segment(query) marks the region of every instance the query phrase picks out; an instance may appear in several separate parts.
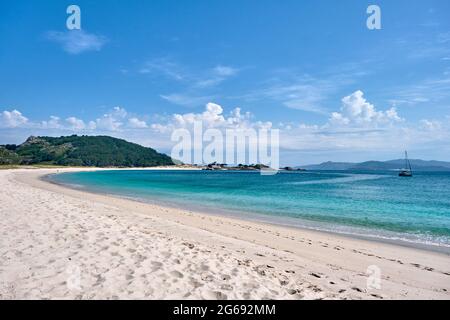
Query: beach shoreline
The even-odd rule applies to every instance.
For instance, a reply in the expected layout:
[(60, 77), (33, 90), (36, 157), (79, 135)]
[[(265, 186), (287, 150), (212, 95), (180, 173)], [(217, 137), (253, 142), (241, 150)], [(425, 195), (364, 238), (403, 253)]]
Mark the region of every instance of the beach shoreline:
[[(440, 244), (419, 242), (402, 238), (398, 235), (391, 238), (377, 234), (376, 231), (361, 229), (354, 232), (350, 231), (340, 231), (324, 227), (318, 224), (310, 223), (301, 219), (283, 216), (284, 217), (270, 216), (256, 213), (242, 212), (221, 208), (214, 208), (214, 211), (210, 208), (202, 206), (194, 206), (187, 204), (183, 207), (179, 204), (171, 203), (157, 199), (148, 200), (143, 198), (122, 196), (118, 194), (111, 194), (95, 190), (90, 190), (51, 180), (51, 176), (59, 173), (52, 173), (38, 177), (42, 181), (57, 185), (63, 188), (104, 196), (139, 202), (177, 210), (186, 210), (195, 212), (202, 215), (211, 215), (243, 221), (258, 223), (265, 225), (272, 225), (284, 228), (293, 229), (299, 229), (305, 232), (319, 233), (323, 235), (329, 234), (341, 237), (353, 239), (394, 245), (446, 254), (450, 256), (450, 246), (445, 246)], [(166, 167), (161, 168), (157, 167), (145, 168), (141, 170), (172, 170)], [(128, 169), (105, 169), (108, 170), (137, 170), (135, 167)], [(185, 171), (190, 169), (181, 168), (176, 170), (180, 170)], [(368, 233), (363, 234), (364, 231)]]
[[(167, 207), (73, 189), (45, 181), (42, 177), (52, 173), (95, 169), (27, 169), (3, 170), (0, 174), (5, 189), (2, 193), (2, 216), (1, 233), (7, 235), (5, 244), (0, 251), (2, 280), (15, 288), (16, 298), (79, 298), (83, 299), (122, 298), (161, 299), (174, 298), (218, 299), (222, 298), (257, 299), (450, 299), (450, 258), (448, 254), (304, 229), (283, 226)], [(64, 280), (64, 262), (58, 267), (43, 267), (41, 259), (53, 260), (45, 249), (53, 245), (57, 253), (63, 255), (72, 253), (74, 261), (79, 261), (91, 279), (106, 278), (102, 282), (86, 280), (86, 287), (78, 291), (69, 289), (66, 284), (53, 285), (40, 295), (23, 289), (43, 281), (35, 271), (50, 268), (53, 276)], [(33, 224), (16, 222), (19, 212), (27, 212), (32, 220), (35, 214), (47, 222), (46, 233), (37, 236), (42, 238), (38, 248), (28, 248), (26, 233), (35, 232)], [(66, 234), (68, 228), (79, 249), (73, 254), (72, 243), (44, 241), (50, 233), (59, 239)], [(123, 258), (119, 268), (125, 265), (131, 270), (113, 273), (107, 266), (118, 256)], [(379, 270), (380, 288), (369, 286), (370, 270)], [(145, 241), (151, 241), (158, 237), (159, 248), (146, 248)], [(25, 265), (35, 272), (23, 271), (25, 275), (15, 272), (14, 267)], [(75, 225), (90, 235), (85, 239), (71, 229)], [(135, 275), (139, 269), (140, 277), (149, 282), (133, 283), (136, 276), (129, 276)], [(38, 250), (44, 253), (37, 263), (31, 258)], [(3, 284), (0, 288), (0, 298), (9, 297), (6, 293)], [(139, 243), (140, 247), (127, 244), (130, 238)], [(20, 252), (16, 243), (24, 244), (27, 249)], [(102, 256), (97, 254), (104, 251), (118, 254)], [(115, 276), (126, 280), (109, 283)], [(26, 206), (33, 208), (31, 212), (23, 211)], [(150, 283), (149, 278), (157, 280), (157, 285)], [(112, 252), (113, 243), (120, 244)], [(115, 230), (119, 233), (110, 234), (110, 230)], [(104, 244), (97, 241), (99, 236)], [(149, 266), (143, 266), (148, 260)]]

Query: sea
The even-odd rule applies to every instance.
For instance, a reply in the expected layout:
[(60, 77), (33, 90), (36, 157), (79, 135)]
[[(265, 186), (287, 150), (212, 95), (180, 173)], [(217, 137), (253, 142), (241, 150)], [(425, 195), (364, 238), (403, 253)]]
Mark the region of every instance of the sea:
[(275, 175), (263, 175), (254, 171), (145, 170), (108, 170), (103, 171), (59, 173), (46, 177), (52, 182), (83, 190), (213, 214), (223, 215), (298, 228), (303, 228), (336, 233), (357, 237), (436, 248), (449, 252), (450, 246), (450, 172), (416, 172), (412, 178), (399, 177), (396, 171), (327, 171), (281, 172)]

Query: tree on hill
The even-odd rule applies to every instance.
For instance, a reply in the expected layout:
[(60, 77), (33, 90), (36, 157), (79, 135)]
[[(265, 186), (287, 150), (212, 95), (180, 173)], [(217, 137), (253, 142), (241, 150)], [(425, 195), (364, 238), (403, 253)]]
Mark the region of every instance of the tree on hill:
[(106, 136), (81, 136), (73, 135), (64, 137), (38, 137), (30, 136), (23, 144), (16, 146), (12, 145), (8, 145), (8, 149), (2, 148), (4, 157), (0, 155), (0, 157), (5, 159), (8, 151), (8, 159), (17, 157), (20, 164), (51, 164), (69, 166), (123, 167), (140, 167), (166, 165), (174, 165), (173, 161), (169, 156), (159, 153), (153, 149), (144, 147), (137, 144), (128, 142), (124, 140)]

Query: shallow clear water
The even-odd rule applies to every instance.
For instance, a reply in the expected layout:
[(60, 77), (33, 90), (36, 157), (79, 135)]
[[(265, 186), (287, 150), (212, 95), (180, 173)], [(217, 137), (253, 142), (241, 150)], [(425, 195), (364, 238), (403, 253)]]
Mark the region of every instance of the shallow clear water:
[(246, 218), (263, 220), (290, 225), (351, 234), (395, 240), (399, 240), (450, 247), (450, 173), (415, 173), (414, 178), (400, 178), (393, 172), (290, 172), (265, 177), (256, 172), (204, 171), (114, 171), (83, 172), (58, 174), (51, 177), (52, 181), (92, 191), (113, 194), (148, 201), (169, 202), (174, 205), (211, 211), (218, 213), (230, 213)]

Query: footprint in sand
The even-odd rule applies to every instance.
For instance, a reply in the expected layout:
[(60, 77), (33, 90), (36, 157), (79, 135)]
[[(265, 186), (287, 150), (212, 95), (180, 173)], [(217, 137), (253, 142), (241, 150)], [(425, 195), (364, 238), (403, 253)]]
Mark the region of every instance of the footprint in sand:
[(171, 270), (170, 275), (176, 278), (182, 278), (184, 277), (182, 273), (176, 270), (173, 271), (172, 272)]
[(208, 300), (225, 300), (227, 299), (227, 295), (219, 291), (212, 291), (208, 290), (203, 293), (203, 297)]
[(159, 270), (163, 265), (161, 262), (153, 261), (151, 263), (153, 267), (152, 270), (152, 272)]
[(205, 281), (206, 282), (210, 282), (214, 280), (213, 276), (209, 274), (202, 274), (201, 276), (201, 280)]

